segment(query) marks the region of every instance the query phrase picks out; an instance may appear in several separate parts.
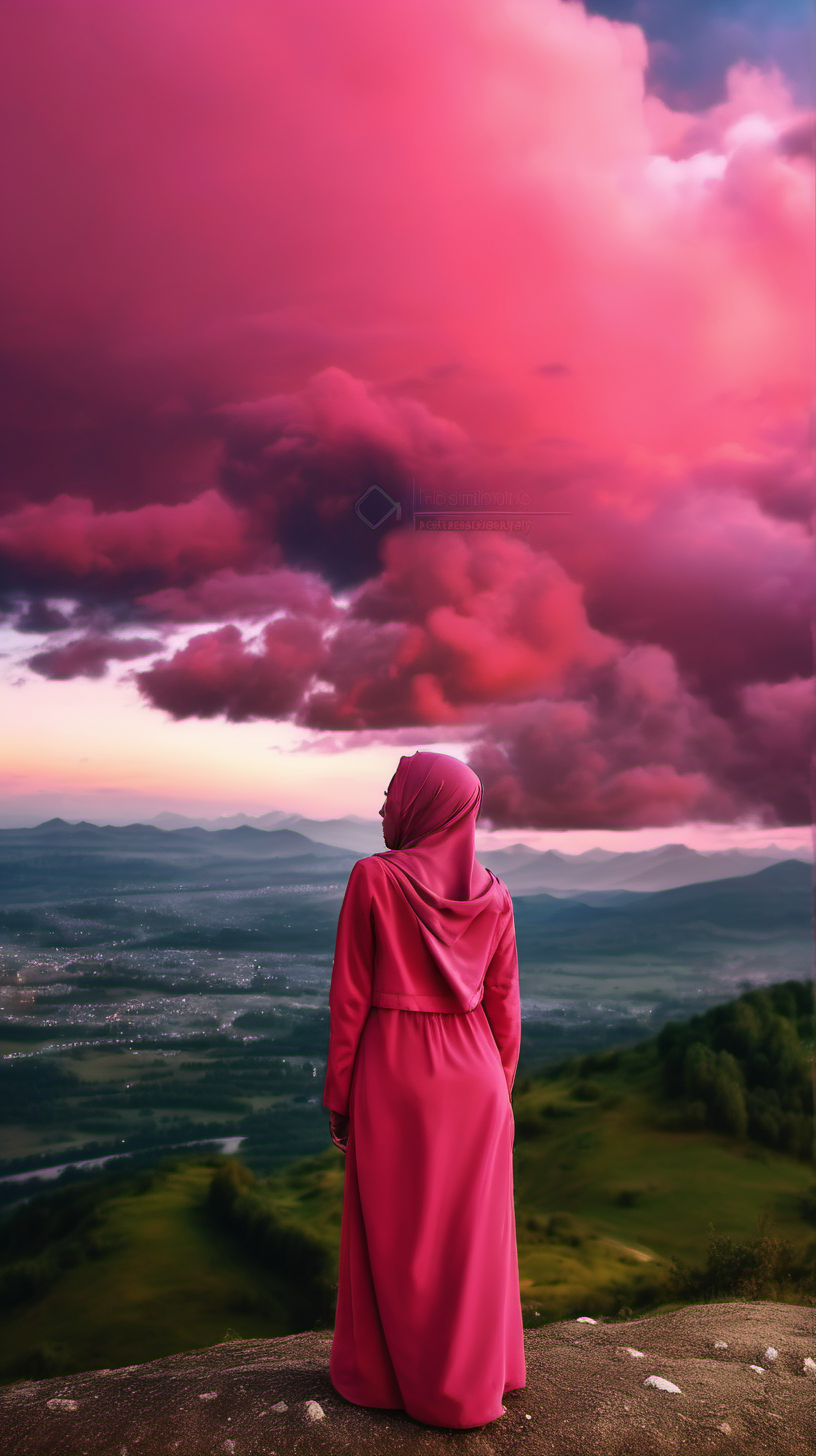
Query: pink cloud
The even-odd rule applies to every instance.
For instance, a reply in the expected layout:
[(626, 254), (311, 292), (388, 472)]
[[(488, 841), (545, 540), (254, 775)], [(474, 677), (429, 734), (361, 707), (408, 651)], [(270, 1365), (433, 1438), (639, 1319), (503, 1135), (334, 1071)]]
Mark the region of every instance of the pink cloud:
[(284, 610), (300, 615), (308, 615), (317, 621), (329, 621), (335, 613), (330, 591), (320, 577), (310, 573), (293, 571), (286, 568), (268, 569), (242, 574), (231, 568), (225, 568), (185, 588), (169, 587), (137, 598), (137, 604), (150, 616), (167, 622), (182, 623), (236, 619), (259, 620)]
[(212, 717), (219, 713), (236, 722), (256, 718), (283, 718), (296, 709), (308, 684), (323, 661), (324, 651), (319, 630), (310, 621), (281, 618), (264, 628), (259, 651), (247, 646), (237, 627), (230, 625), (196, 636), (170, 659), (159, 661), (138, 676), (138, 682), (149, 700), (175, 717)]
[(585, 695), (557, 702), (544, 700), (498, 711), (469, 760), (485, 783), (485, 812), (494, 825), (545, 828), (632, 828), (662, 826), (695, 819), (727, 822), (752, 815), (767, 826), (809, 822), (808, 772), (816, 728), (816, 678), (778, 685), (756, 684), (744, 691), (732, 715), (718, 715), (684, 686), (668, 653), (650, 646), (625, 650), (614, 664), (595, 673)]
[(38, 674), (52, 680), (66, 680), (82, 676), (89, 678), (101, 678), (107, 671), (109, 662), (133, 660), (160, 651), (163, 645), (161, 641), (147, 638), (119, 638), (90, 634), (34, 654), (26, 664)]
[(149, 576), (173, 580), (190, 578), (241, 557), (246, 552), (241, 517), (216, 491), (209, 491), (191, 502), (175, 505), (150, 504), (131, 511), (97, 512), (90, 500), (61, 495), (46, 505), (29, 505), (0, 518), (0, 558), (4, 558), (9, 574), (25, 581), (47, 583), (53, 592), (57, 586), (80, 588), (86, 583), (121, 584), (126, 591), (128, 582)]
[[(42, 1), (8, 8), (4, 90), (16, 152), (8, 174), (0, 290), (6, 290), (9, 460), (0, 538), (12, 609), (45, 630), (41, 599), (115, 607), (117, 623), (223, 624), (138, 675), (144, 700), (176, 716), (287, 717), (327, 733), (393, 734), (436, 726), (472, 738), (497, 823), (634, 825), (755, 811), (800, 823), (812, 653), (812, 486), (805, 421), (814, 382), (812, 167), (805, 140), (813, 120), (796, 109), (778, 70), (732, 66), (723, 102), (696, 113), (674, 111), (644, 89), (648, 51), (642, 31), (555, 0), (417, 0), (397, 6), (374, 0), (276, 0), (275, 6)], [(525, 539), (411, 532), (413, 489), (524, 491), (532, 517)], [(373, 484), (401, 506), (401, 524), (369, 531), (354, 504)], [(53, 660), (82, 660), (70, 642)]]

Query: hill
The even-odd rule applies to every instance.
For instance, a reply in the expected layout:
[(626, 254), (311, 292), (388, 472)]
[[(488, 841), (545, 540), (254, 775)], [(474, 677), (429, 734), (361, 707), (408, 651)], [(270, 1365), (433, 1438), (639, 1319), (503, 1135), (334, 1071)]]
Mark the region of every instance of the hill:
[(538, 851), (522, 843), (479, 855), (482, 861), (503, 878), (514, 896), (528, 895), (545, 891), (562, 896), (594, 891), (643, 893), (749, 875), (782, 861), (807, 863), (807, 857), (801, 853), (788, 859), (774, 846), (768, 846), (766, 853), (735, 849), (702, 853), (680, 843), (659, 846), (649, 850), (621, 852), (588, 851), (581, 855), (565, 855), (556, 850)]
[[(803, 1130), (810, 1113), (807, 1057), (814, 1033), (810, 986), (792, 983), (745, 996), (626, 1050), (577, 1058), (518, 1080), (514, 1092), (516, 1123), (516, 1204), (521, 1289), (526, 1323), (532, 1327), (579, 1313), (601, 1318), (695, 1300), (728, 1296), (816, 1301), (816, 1188)], [(268, 1173), (262, 1133), (242, 1146), (241, 1160), (201, 1154), (172, 1158), (141, 1173), (78, 1178), (11, 1211), (4, 1224), (0, 1283), (5, 1379), (144, 1360), (220, 1340), (229, 1329), (244, 1338), (277, 1335), (329, 1322), (342, 1202), (343, 1157), (333, 1148)], [(734, 1088), (741, 1094), (746, 1120), (733, 1124)], [(767, 1051), (785, 1046), (785, 1055), (767, 1066)]]

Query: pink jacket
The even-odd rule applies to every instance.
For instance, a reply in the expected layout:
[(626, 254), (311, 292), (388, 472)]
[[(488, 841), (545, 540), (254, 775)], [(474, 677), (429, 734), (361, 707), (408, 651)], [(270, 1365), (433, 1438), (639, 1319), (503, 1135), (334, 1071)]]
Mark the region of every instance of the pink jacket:
[(498, 1047), (508, 1087), (512, 1088), (520, 1047), (520, 1011), (517, 958), (511, 897), (504, 883), (493, 875), (487, 891), (468, 901), (444, 900), (419, 883), (385, 853), (359, 860), (351, 872), (339, 918), (330, 993), (330, 1041), (323, 1104), (346, 1115), (357, 1047), (370, 1007), (433, 1013), (468, 1013), (481, 1004)]

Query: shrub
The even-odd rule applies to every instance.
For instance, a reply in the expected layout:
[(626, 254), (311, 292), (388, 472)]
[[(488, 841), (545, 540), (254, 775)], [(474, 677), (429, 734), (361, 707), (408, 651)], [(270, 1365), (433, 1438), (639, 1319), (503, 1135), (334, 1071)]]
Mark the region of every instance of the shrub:
[(726, 1235), (720, 1234), (711, 1226), (705, 1266), (693, 1267), (673, 1256), (669, 1284), (672, 1297), (697, 1301), (714, 1299), (725, 1295), (751, 1299), (778, 1299), (786, 1293), (816, 1294), (816, 1245), (804, 1255), (798, 1255), (790, 1243), (779, 1238), (773, 1231), (769, 1219), (760, 1217), (757, 1222), (757, 1233), (754, 1239), (741, 1243)]
[(295, 1322), (303, 1329), (330, 1322), (333, 1314), (332, 1258), (326, 1246), (310, 1232), (275, 1208), (259, 1190), (254, 1174), (237, 1160), (230, 1159), (217, 1169), (211, 1181), (207, 1201), (208, 1209), (216, 1221), (289, 1285), (292, 1293)]

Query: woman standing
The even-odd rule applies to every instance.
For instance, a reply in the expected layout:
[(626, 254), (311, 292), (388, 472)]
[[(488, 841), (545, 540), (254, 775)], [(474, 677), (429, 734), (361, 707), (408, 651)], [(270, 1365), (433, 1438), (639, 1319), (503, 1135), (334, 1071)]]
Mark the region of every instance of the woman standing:
[(518, 974), (512, 903), (505, 885), (475, 860), (474, 837), (482, 784), (465, 764), (446, 755), (422, 752), (401, 758), (381, 811), (386, 851), (357, 862), (351, 874), (339, 918), (330, 996), (330, 1044), (324, 1096), (334, 1141), (347, 1153), (336, 1321), (329, 1373), (337, 1392), (358, 1405), (401, 1409), (430, 1425), (466, 1428), (492, 1421), (502, 1414), (502, 1395), (526, 1383), (513, 1202), (512, 1167), (513, 1120), (510, 1098), (520, 1041)]

